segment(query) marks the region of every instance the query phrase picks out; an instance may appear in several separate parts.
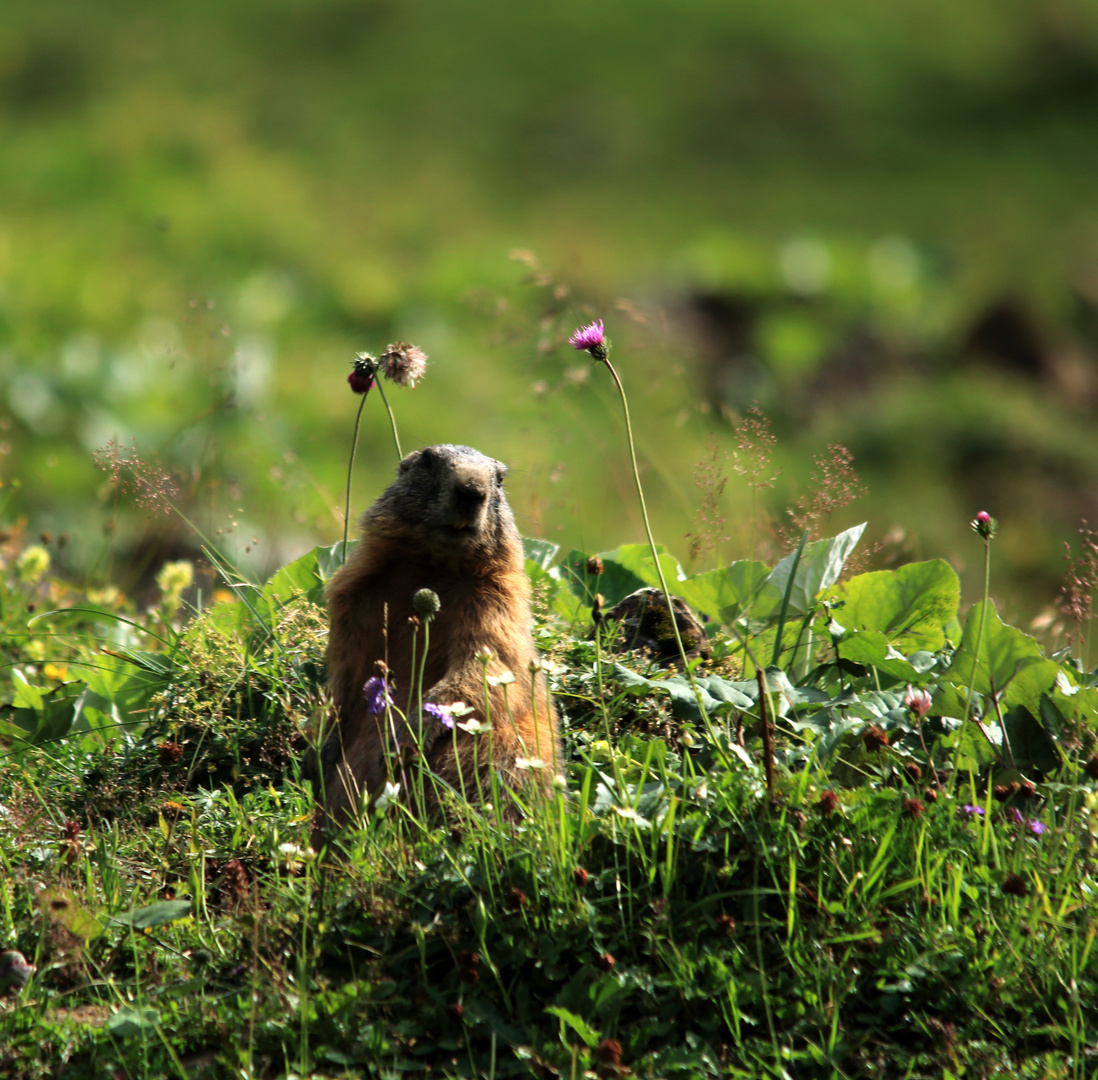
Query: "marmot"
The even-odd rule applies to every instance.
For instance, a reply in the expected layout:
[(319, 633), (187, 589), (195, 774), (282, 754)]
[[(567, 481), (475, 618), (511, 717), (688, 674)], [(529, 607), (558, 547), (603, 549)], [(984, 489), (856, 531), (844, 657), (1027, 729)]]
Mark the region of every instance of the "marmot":
[[(490, 797), (492, 767), (506, 788), (518, 789), (525, 781), (546, 786), (562, 766), (557, 721), (543, 676), (537, 673), (523, 545), (502, 488), (506, 466), (466, 446), (434, 445), (402, 459), (396, 480), (361, 517), (361, 541), (327, 585), (330, 629), (326, 660), (335, 725), (322, 750), (323, 796), (329, 822), (340, 826), (355, 809), (363, 793), (375, 798), (387, 781), (409, 780), (409, 761), (429, 768), (456, 791), (486, 802)], [(425, 588), (436, 593), (441, 606), (429, 625), (429, 644), (422, 679), (422, 702), (438, 706), (463, 702), (474, 711), (457, 723), (489, 720), (491, 731), (477, 734), (447, 728), (419, 705), (418, 670), (423, 661), (424, 631), (414, 620), (413, 596)], [(394, 706), (388, 720), (376, 694), (368, 701), (363, 688), (384, 671)], [(484, 656), (489, 654), (488, 675), (512, 672), (514, 681), (489, 687), (486, 717)], [(425, 776), (422, 784), (427, 812), (437, 807), (437, 787)], [(541, 761), (543, 767), (518, 768), (518, 758)]]

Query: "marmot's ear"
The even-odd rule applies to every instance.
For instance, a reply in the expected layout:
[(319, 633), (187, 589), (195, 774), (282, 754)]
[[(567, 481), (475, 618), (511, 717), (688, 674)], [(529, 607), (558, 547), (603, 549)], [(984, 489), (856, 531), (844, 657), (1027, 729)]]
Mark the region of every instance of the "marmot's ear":
[(414, 451), (403, 458), (399, 465), (399, 473), (402, 474), (408, 471), (414, 465), (418, 462), (424, 451)]
[(497, 481), (501, 484), (508, 471), (507, 467), (503, 462), (495, 461)]

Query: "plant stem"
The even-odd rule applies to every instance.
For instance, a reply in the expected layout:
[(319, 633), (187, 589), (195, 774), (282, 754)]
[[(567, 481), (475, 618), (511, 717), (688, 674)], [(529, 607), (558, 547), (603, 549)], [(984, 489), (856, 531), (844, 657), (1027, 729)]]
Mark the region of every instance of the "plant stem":
[(965, 718), (965, 723), (971, 718), (972, 708), (973, 689), (979, 661), (979, 654), (986, 617), (986, 611), (989, 599), (990, 565), (990, 538), (985, 537), (984, 587), (980, 618), (977, 629), (972, 670), (967, 690), (967, 698)]
[(352, 447), (348, 468), (346, 491), (345, 518), (343, 542), (341, 552), (341, 561), (345, 561), (347, 551), (349, 520), (353, 466), (356, 454), (361, 415), (365, 404), (366, 395), (363, 394), (356, 417), (353, 436)]
[(683, 672), (691, 686), (705, 726), (723, 758), (725, 757), (718, 743), (700, 691), (689, 663), (678, 625), (670, 592), (666, 582), (650, 523), (640, 478), (627, 400), (623, 385), (613, 365), (607, 356), (603, 361), (614, 381), (621, 399), (635, 485), (645, 530), (664, 597), (667, 604), (669, 618), (675, 637), (683, 667)]
[(399, 441), (395, 417), (386, 397), (380, 378), (376, 379), (376, 385), (389, 416), (391, 425), (394, 442), (398, 457), (398, 459), (403, 459), (403, 455)]
[(772, 733), (767, 706), (767, 689), (763, 669), (756, 667), (756, 673), (759, 697), (758, 698), (764, 754), (764, 761), (767, 792), (770, 799), (774, 799), (773, 746)]

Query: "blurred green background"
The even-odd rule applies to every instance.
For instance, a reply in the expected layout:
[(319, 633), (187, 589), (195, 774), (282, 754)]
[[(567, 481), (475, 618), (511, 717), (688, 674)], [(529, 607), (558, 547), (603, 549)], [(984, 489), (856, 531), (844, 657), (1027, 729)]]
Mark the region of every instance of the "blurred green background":
[[(528, 5), (485, 0), (164, 0), (156, 5), (110, 0), (84, 5), (44, 0), (10, 6), (0, 28), (0, 508), (12, 544), (46, 530), (70, 538), (55, 558), (76, 576), (111, 574), (126, 585), (199, 542), (175, 517), (157, 517), (117, 492), (91, 455), (111, 439), (173, 473), (187, 518), (255, 574), (341, 534), (344, 476), (356, 401), (344, 382), (352, 356), (402, 338), (426, 349), (433, 366), (416, 390), (391, 389), (405, 449), (435, 441), (467, 442), (511, 464), (511, 497), (524, 532), (590, 550), (641, 539), (617, 402), (606, 373), (563, 344), (575, 324), (603, 316), (630, 396), (657, 536), (684, 560), (706, 490), (695, 482), (698, 462), (735, 450), (734, 418), (756, 401), (774, 424), (778, 480), (759, 504), (781, 525), (829, 443), (849, 446), (869, 494), (828, 522), (836, 528), (867, 518), (881, 559), (946, 555), (975, 588), (982, 549), (967, 524), (979, 508), (1001, 519), (993, 588), (1014, 615), (1031, 615), (1055, 598), (1065, 542), (1094, 508), (1098, 477), (1098, 7), (1089, 0), (837, 0), (833, 1), (611, 0)], [(697, 569), (769, 547), (748, 484), (725, 463), (723, 545), (694, 561)], [(386, 485), (396, 463), (380, 401), (370, 397), (364, 415), (353, 502), (358, 511)]]

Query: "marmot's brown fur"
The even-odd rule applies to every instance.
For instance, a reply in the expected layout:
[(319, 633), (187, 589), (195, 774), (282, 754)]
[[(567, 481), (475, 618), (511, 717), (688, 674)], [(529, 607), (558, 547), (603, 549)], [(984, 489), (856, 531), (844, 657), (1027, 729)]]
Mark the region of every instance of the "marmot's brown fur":
[[(502, 488), (505, 466), (468, 447), (439, 444), (404, 457), (396, 480), (361, 517), (362, 540), (327, 586), (330, 628), (326, 662), (336, 724), (322, 751), (323, 795), (329, 822), (342, 825), (359, 804), (363, 793), (374, 798), (387, 780), (408, 782), (412, 769), (424, 764), (456, 791), (481, 801), (490, 798), (492, 767), (506, 788), (519, 788), (525, 780), (544, 785), (562, 768), (557, 722), (543, 677), (531, 669), (537, 656), (531, 632), (530, 587), (525, 571), (523, 546)], [(457, 737), (424, 711), (421, 730), (417, 678), (423, 656), (424, 628), (413, 621), (413, 596), (422, 588), (435, 591), (441, 606), (429, 625), (429, 645), (422, 680), (422, 702), (445, 705), (461, 701), (474, 710), (468, 717), (491, 723), (491, 732), (474, 735), (457, 728)], [(395, 707), (390, 714), (369, 712), (363, 686), (379, 672), (379, 661), (386, 665)], [(483, 649), (490, 650), (489, 676), (511, 671), (515, 681), (489, 688), (486, 717)], [(426, 776), (422, 784), (428, 811), (437, 804), (437, 789)], [(544, 769), (518, 769), (516, 758), (544, 761)], [(415, 744), (424, 750), (423, 760), (416, 762)]]

